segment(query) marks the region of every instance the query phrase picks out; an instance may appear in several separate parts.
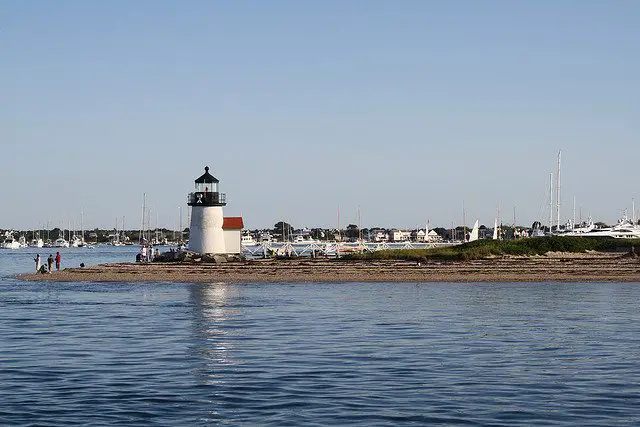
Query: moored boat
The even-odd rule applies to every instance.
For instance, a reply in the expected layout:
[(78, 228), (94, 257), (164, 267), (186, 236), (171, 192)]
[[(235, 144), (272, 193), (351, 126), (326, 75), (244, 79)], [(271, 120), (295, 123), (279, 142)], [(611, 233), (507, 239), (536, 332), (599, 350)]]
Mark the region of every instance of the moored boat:
[(19, 249), (20, 247), (20, 243), (16, 240), (12, 237), (14, 236), (8, 235), (5, 239), (2, 244), (2, 248), (9, 249)]
[(60, 237), (53, 242), (53, 247), (60, 248), (68, 248), (69, 246), (69, 242), (65, 239), (61, 237)]

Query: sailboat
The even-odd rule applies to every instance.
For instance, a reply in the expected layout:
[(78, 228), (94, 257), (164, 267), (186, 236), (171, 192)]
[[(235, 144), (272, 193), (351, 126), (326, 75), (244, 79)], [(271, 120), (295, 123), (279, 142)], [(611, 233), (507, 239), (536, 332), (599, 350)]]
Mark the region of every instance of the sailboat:
[(44, 242), (42, 238), (41, 239), (38, 233), (37, 235), (34, 231), (34, 235), (33, 238), (29, 244), (28, 246), (30, 247), (34, 247), (41, 248), (44, 246)]
[(478, 240), (479, 230), (479, 222), (477, 219), (474, 224), (473, 228), (470, 234), (468, 242), (472, 242)]

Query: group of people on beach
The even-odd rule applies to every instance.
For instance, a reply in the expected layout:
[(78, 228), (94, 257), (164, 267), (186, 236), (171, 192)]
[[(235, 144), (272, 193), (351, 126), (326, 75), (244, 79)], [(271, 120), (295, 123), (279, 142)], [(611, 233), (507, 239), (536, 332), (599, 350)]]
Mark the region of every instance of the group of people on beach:
[(55, 258), (51, 253), (47, 259), (47, 265), (41, 264), (41, 259), (38, 253), (34, 259), (36, 266), (36, 273), (52, 273), (54, 261), (55, 261), (55, 267), (58, 272), (60, 270), (61, 262), (61, 256), (59, 252), (56, 252)]
[(141, 247), (140, 251), (136, 256), (136, 261), (139, 262), (147, 261), (148, 262), (152, 261), (155, 257), (159, 256), (160, 254), (159, 250), (156, 247), (155, 252), (151, 245), (141, 245)]

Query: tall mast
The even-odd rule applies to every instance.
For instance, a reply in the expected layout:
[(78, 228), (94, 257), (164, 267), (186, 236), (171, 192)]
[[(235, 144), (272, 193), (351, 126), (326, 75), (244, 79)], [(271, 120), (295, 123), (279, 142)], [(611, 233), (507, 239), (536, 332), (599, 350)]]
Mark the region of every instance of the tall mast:
[(143, 193), (142, 215), (141, 223), (141, 227), (139, 233), (139, 242), (141, 243), (144, 236), (143, 232), (144, 228), (145, 211), (146, 209), (145, 204), (146, 206), (146, 193)]
[(462, 203), (463, 225), (463, 241), (467, 242), (466, 241), (466, 213), (464, 204), (464, 200)]
[(361, 242), (362, 238), (361, 225), (361, 221), (360, 206), (358, 206), (358, 241)]
[(550, 172), (550, 176), (549, 197), (549, 232), (553, 231), (552, 230), (553, 224), (553, 172)]
[(192, 212), (191, 206), (187, 206), (187, 223), (190, 227), (191, 223), (191, 210)]
[(151, 240), (151, 207), (147, 208), (147, 221), (145, 230), (147, 237), (147, 241), (150, 242)]
[(558, 231), (560, 226), (560, 218), (561, 196), (561, 173), (560, 175), (561, 169), (561, 149), (558, 152), (557, 164), (556, 187), (556, 203), (557, 225)]
[(183, 224), (182, 217), (182, 206), (179, 206), (179, 222), (180, 238), (180, 242), (182, 242), (184, 237), (183, 233), (183, 229), (182, 224)]
[(633, 197), (632, 200), (632, 219), (633, 225), (636, 225), (636, 219), (635, 202)]
[(573, 200), (573, 221), (572, 228), (575, 228), (576, 220), (576, 198), (574, 195)]

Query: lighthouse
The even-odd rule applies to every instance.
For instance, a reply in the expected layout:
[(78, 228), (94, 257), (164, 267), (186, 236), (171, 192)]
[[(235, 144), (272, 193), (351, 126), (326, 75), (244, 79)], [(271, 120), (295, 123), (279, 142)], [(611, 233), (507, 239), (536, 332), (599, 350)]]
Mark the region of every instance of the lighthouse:
[(188, 194), (188, 204), (191, 208), (190, 231), (188, 249), (191, 251), (202, 254), (226, 254), (225, 236), (223, 229), (224, 221), (223, 208), (226, 204), (226, 194), (220, 193), (218, 187), (220, 181), (209, 173), (209, 167), (207, 166), (204, 174), (195, 180), (195, 191)]

